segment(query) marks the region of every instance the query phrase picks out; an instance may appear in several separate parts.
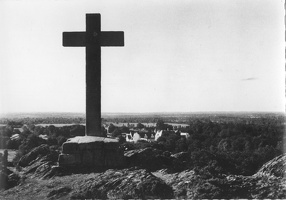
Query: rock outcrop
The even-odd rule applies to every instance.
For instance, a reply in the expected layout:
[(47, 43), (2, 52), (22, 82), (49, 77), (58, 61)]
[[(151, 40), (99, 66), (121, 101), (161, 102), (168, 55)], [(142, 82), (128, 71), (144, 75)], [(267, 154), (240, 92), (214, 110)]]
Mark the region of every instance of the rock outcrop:
[(22, 173), (26, 175), (30, 175), (31, 177), (44, 178), (49, 178), (57, 174), (55, 169), (58, 164), (57, 163), (59, 152), (54, 150), (51, 150), (48, 145), (44, 144), (41, 145), (35, 148), (30, 152), (20, 158), (18, 165), (22, 167)]
[(33, 162), (39, 157), (47, 155), (50, 153), (50, 149), (48, 145), (47, 144), (43, 144), (33, 149), (28, 153), (20, 158), (20, 159), (18, 163), (19, 166), (24, 167), (28, 166), (31, 162)]
[[(39, 199), (43, 198), (54, 199), (89, 199), (93, 198), (102, 199), (123, 199), (138, 198), (142, 199), (157, 198), (163, 199), (176, 198), (180, 199), (185, 198), (189, 199), (216, 198), (237, 198), (254, 199), (277, 198), (281, 199), (286, 198), (286, 185), (285, 168), (286, 154), (277, 157), (264, 164), (258, 172), (251, 176), (216, 174), (204, 173), (203, 170), (196, 170), (186, 169), (179, 171), (174, 170), (171, 166), (175, 163), (183, 165), (189, 157), (187, 153), (180, 153), (171, 155), (170, 152), (165, 152), (155, 149), (149, 148), (127, 151), (125, 153), (125, 157), (129, 164), (129, 168), (121, 169), (111, 169), (94, 172), (96, 171), (68, 171), (64, 168), (56, 166), (57, 157), (57, 153), (50, 150), (48, 152), (45, 146), (34, 148), (31, 154), (25, 156), (21, 162), (28, 163), (27, 166), (22, 168), (21, 177), (13, 173), (9, 177), (10, 185), (16, 186), (5, 191), (0, 192), (0, 199), (28, 199), (31, 195), (35, 198)], [(31, 161), (32, 156), (35, 160)]]
[(153, 171), (164, 168), (169, 168), (172, 164), (172, 159), (169, 152), (167, 153), (160, 150), (148, 147), (148, 148), (126, 151), (124, 154), (126, 161), (128, 167), (133, 167), (135, 166)]
[(126, 163), (127, 167), (134, 167), (134, 166), (150, 170), (151, 171), (155, 171), (161, 169), (168, 169), (172, 171), (182, 171), (186, 169), (187, 167), (187, 162), (189, 158), (189, 156), (187, 152), (182, 152), (174, 154), (172, 154), (168, 151), (163, 151), (149, 147), (146, 147), (148, 148), (125, 151), (124, 155), (126, 160)]
[(281, 199), (286, 199), (286, 179), (285, 174), (286, 154), (277, 157), (264, 164), (257, 173), (252, 176), (232, 175), (211, 176), (202, 174), (198, 174), (191, 170), (186, 170), (175, 173), (170, 173), (164, 169), (153, 172), (153, 175), (165, 181), (165, 183), (171, 186), (173, 190), (175, 198), (192, 198), (196, 199), (207, 198), (234, 198), (263, 199), (267, 198), (272, 199), (276, 198)]
[(286, 153), (281, 155), (280, 155), (264, 164), (256, 174), (256, 176), (271, 176), (282, 177), (286, 177)]
[(75, 187), (71, 195), (71, 198), (80, 199), (88, 198), (111, 199), (131, 199), (138, 198), (142, 199), (157, 198), (173, 198), (173, 193), (172, 188), (163, 181), (145, 170), (141, 169), (125, 169), (123, 170), (107, 170), (106, 172), (98, 174), (91, 174), (88, 178), (77, 183), (78, 184), (71, 187)]

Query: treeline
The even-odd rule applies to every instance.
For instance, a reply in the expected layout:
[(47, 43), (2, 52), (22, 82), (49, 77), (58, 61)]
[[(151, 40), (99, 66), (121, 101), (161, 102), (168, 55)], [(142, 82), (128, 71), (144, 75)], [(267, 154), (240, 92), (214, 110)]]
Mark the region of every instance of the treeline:
[[(210, 121), (208, 122), (204, 122), (197, 120), (190, 124), (190, 126), (180, 130), (190, 134), (186, 137), (180, 136), (179, 132), (169, 131), (166, 130), (156, 143), (148, 144), (140, 144), (142, 149), (144, 145), (173, 153), (183, 152), (187, 152), (188, 157), (187, 168), (196, 169), (201, 171), (219, 174), (233, 174), (252, 175), (266, 162), (278, 155), (282, 154), (286, 146), (283, 147), (284, 124), (279, 122), (270, 120), (265, 123), (253, 123), (249, 124), (243, 122), (215, 123)], [(163, 127), (161, 123), (161, 128)]]
[[(158, 114), (146, 113), (148, 114), (103, 114), (102, 117), (103, 117), (102, 122), (106, 122), (107, 121), (115, 123), (156, 123), (159, 119), (169, 123), (177, 123), (188, 124), (192, 123), (197, 120), (204, 122), (210, 121), (220, 123), (229, 122), (238, 123), (236, 122), (249, 123), (267, 123), (270, 121), (275, 121), (281, 123), (285, 123), (285, 115), (282, 113), (182, 113), (168, 114), (164, 113)], [(85, 118), (83, 114), (72, 114), (64, 113), (62, 114), (51, 114), (50, 116), (46, 114), (35, 114), (28, 117), (24, 115), (23, 117), (18, 117), (13, 115), (9, 117), (4, 118), (0, 118), (0, 124), (8, 124), (9, 122), (13, 122), (25, 124), (80, 124), (85, 123)]]
[[(23, 131), (22, 132), (17, 129), (7, 125), (8, 126), (0, 127), (0, 137), (2, 142), (1, 144), (1, 148), (14, 149), (18, 149), (18, 151), (15, 160), (15, 164), (19, 159), (19, 158), (27, 153), (32, 149), (42, 144), (46, 144), (50, 145), (53, 149), (60, 149), (62, 144), (69, 138), (77, 136), (85, 136), (85, 126), (79, 125), (56, 127), (52, 125), (44, 127), (40, 126), (30, 125), (24, 126), (22, 127)], [(3, 145), (3, 141), (5, 142)]]
[(238, 113), (235, 112), (231, 113), (187, 113), (167, 114), (161, 113), (163, 114), (152, 114), (130, 115), (126, 114), (118, 115), (103, 115), (104, 120), (109, 121), (116, 123), (156, 123), (159, 119), (169, 123), (188, 124), (192, 123), (198, 120), (205, 122), (211, 121), (220, 123), (227, 122), (231, 122), (235, 123), (239, 122), (248, 123), (254, 123), (274, 121), (281, 123), (285, 123), (285, 115), (282, 113)]
[(9, 125), (14, 124), (23, 124), (21, 125), (28, 124), (81, 124), (85, 123), (85, 118), (81, 117), (52, 117), (38, 118), (34, 118), (26, 117), (24, 118), (4, 118), (0, 119), (0, 124), (5, 124)]

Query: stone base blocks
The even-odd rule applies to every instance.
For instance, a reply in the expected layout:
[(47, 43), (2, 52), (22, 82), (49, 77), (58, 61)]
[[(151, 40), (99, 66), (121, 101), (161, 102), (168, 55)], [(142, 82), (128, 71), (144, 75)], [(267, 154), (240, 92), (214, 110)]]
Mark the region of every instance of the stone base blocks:
[(93, 136), (77, 136), (69, 139), (63, 144), (62, 148), (62, 152), (59, 156), (58, 162), (60, 167), (61, 166), (63, 167), (86, 166), (104, 168), (113, 168), (122, 167), (124, 164), (124, 154), (123, 150), (119, 148), (119, 143), (117, 139), (113, 139), (109, 138)]

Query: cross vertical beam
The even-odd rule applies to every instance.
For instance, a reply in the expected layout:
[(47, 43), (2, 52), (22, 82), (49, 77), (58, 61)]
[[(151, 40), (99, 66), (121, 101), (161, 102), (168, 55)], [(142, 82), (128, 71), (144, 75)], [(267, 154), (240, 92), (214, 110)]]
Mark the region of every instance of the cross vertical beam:
[(124, 46), (124, 32), (121, 31), (101, 32), (101, 19), (100, 14), (86, 14), (86, 32), (63, 32), (63, 46), (76, 47), (85, 47), (86, 51), (86, 135), (91, 136), (103, 136), (101, 132), (101, 46)]
[(100, 136), (101, 130), (101, 49), (100, 44), (101, 22), (99, 14), (90, 14), (86, 16), (86, 135), (95, 135)]

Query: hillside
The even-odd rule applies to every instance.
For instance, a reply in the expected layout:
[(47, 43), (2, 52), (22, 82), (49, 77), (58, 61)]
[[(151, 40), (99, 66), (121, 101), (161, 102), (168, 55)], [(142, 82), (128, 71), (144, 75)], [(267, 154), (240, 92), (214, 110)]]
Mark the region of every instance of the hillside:
[[(47, 146), (43, 145), (34, 149), (32, 153), (28, 154), (19, 162), (26, 163), (26, 166), (22, 168), (21, 172), (13, 173), (9, 176), (10, 183), (14, 181), (18, 182), (16, 186), (0, 192), (0, 199), (62, 199), (107, 198), (113, 199), (132, 198), (220, 198), (286, 198), (286, 187), (285, 166), (286, 154), (279, 156), (264, 164), (257, 173), (251, 176), (233, 175), (217, 174), (217, 175), (198, 172), (195, 170), (184, 170), (176, 172), (162, 163), (162, 159), (168, 157), (161, 154), (162, 152), (146, 149), (126, 151), (125, 156), (127, 164), (124, 169), (111, 169), (91, 172), (86, 169), (68, 170), (60, 168), (56, 166), (56, 154), (50, 151), (43, 152)], [(176, 163), (179, 165), (184, 160), (182, 154), (173, 154), (172, 166)], [(155, 162), (153, 168), (144, 167), (144, 164), (150, 160), (155, 160), (161, 158), (161, 162)], [(31, 159), (36, 156), (38, 159)]]

